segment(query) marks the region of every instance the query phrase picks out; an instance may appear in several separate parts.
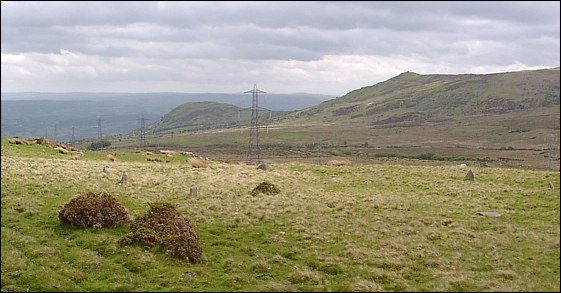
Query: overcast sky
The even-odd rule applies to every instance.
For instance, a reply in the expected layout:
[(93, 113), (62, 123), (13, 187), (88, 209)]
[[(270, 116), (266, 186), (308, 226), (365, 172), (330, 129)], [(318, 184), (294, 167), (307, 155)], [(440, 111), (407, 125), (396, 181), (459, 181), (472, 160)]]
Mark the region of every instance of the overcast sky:
[(300, 92), (342, 95), (352, 90), (384, 81), (406, 71), (428, 74), (488, 73), (557, 67), (560, 63), (560, 2), (302, 2), (127, 2), (38, 2), (4, 1), (1, 7), (1, 92), (33, 91), (50, 92), (209, 92), (237, 93), (252, 89), (254, 84), (261, 90), (271, 93), (295, 93)]

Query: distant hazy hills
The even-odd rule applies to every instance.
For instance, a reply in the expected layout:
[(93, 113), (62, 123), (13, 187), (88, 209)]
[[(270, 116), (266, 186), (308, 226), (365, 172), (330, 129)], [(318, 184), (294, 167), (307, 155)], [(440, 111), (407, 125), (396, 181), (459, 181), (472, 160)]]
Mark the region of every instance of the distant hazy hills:
[[(284, 123), (293, 125), (314, 124), (352, 124), (373, 128), (396, 127), (410, 127), (434, 124), (448, 124), (452, 128), (458, 127), (458, 123), (471, 124), (486, 124), (504, 127), (511, 125), (513, 129), (528, 131), (534, 128), (551, 129), (559, 126), (559, 101), (560, 81), (559, 68), (490, 74), (473, 74), (445, 75), (439, 74), (423, 75), (410, 72), (406, 72), (383, 82), (352, 91), (341, 97), (329, 100), (307, 108), (287, 114), (285, 118), (276, 119), (276, 123)], [(240, 116), (239, 108), (232, 105), (212, 103), (186, 103), (174, 109), (152, 127), (156, 132), (191, 129), (204, 125), (209, 126), (228, 126), (251, 119), (247, 112)], [(278, 116), (284, 113), (274, 113)]]
[[(188, 102), (200, 102), (209, 101), (228, 104), (243, 108), (251, 107), (252, 95), (241, 93), (228, 94), (224, 93), (2, 93), (1, 106), (1, 135), (5, 137), (11, 136), (34, 137), (46, 136), (52, 139), (67, 141), (71, 139), (74, 132), (74, 139), (96, 137), (98, 133), (98, 119), (102, 119), (102, 136), (127, 133), (139, 128), (141, 116), (145, 118), (146, 125), (158, 122), (163, 116), (178, 106)], [(300, 93), (296, 94), (267, 94), (259, 95), (259, 106), (276, 111), (290, 111), (303, 109), (333, 98), (325, 95)]]
[[(406, 72), (388, 80), (352, 91), (341, 97), (336, 98), (322, 95), (304, 94), (283, 95), (275, 94), (263, 94), (259, 96), (259, 106), (273, 111), (260, 111), (261, 119), (275, 118), (275, 124), (294, 125), (336, 125), (351, 124), (364, 129), (372, 129), (402, 127), (422, 127), (410, 134), (422, 133), (426, 130), (435, 130), (434, 126), (438, 125), (439, 135), (455, 134), (459, 141), (464, 141), (474, 134), (480, 135), (477, 140), (493, 139), (501, 134), (501, 144), (514, 140), (534, 139), (554, 130), (559, 130), (560, 96), (560, 68), (490, 74), (424, 75)], [(102, 119), (103, 135), (124, 134), (139, 128), (142, 115), (146, 118), (147, 129), (154, 133), (181, 132), (200, 129), (227, 127), (248, 123), (251, 118), (251, 94), (192, 94), (170, 93), (132, 94), (104, 93), (73, 93), (57, 94), (35, 93), (2, 93), (2, 136), (46, 137), (70, 140), (73, 126), (75, 139), (97, 136), (98, 119)], [(524, 138), (516, 133), (527, 133), (531, 138)], [(409, 141), (418, 141), (418, 137), (410, 136)]]

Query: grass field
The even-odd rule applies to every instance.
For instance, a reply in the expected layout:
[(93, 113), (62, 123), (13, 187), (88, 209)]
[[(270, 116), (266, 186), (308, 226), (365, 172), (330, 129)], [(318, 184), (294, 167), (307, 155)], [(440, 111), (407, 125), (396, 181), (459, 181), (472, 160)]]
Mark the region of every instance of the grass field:
[[(375, 128), (348, 122), (326, 124), (314, 122), (296, 125), (280, 124), (265, 125), (260, 128), (259, 142), (264, 158), (277, 162), (282, 162), (312, 158), (316, 161), (328, 161), (330, 156), (343, 157), (363, 162), (380, 162), (379, 158), (413, 158), (432, 153), (434, 161), (453, 163), (457, 161), (468, 162), (474, 165), (494, 167), (511, 167), (536, 170), (559, 170), (559, 129), (551, 129), (546, 125), (559, 125), (558, 115), (546, 115), (532, 119), (512, 115), (510, 121), (519, 120), (520, 125), (509, 124), (491, 117), (479, 117), (477, 121), (459, 120), (457, 126), (446, 123), (439, 123), (406, 127)], [(246, 127), (217, 129), (159, 136), (148, 136), (146, 142), (149, 149), (156, 152), (160, 149), (168, 148), (180, 151), (188, 151), (217, 160), (245, 161), (249, 143), (250, 130)], [(138, 149), (140, 142), (138, 137), (131, 136), (121, 140), (115, 139), (111, 140), (110, 152), (130, 152)], [(553, 161), (549, 163), (547, 138), (554, 135), (555, 139)], [(529, 130), (522, 127), (524, 123), (536, 126), (540, 120), (543, 128)], [(86, 148), (92, 141), (82, 143), (79, 147)], [(403, 161), (404, 164), (419, 163), (415, 161)]]
[[(452, 165), (355, 164), (340, 166), (296, 162), (272, 163), (266, 172), (252, 165), (211, 161), (206, 168), (193, 168), (183, 156), (162, 157), (170, 162), (147, 161), (145, 153), (117, 154), (117, 161), (109, 161), (104, 152), (86, 152), (84, 156), (64, 155), (40, 145), (13, 145), (2, 139), (1, 173), (2, 221), (2, 260), (1, 291), (367, 291), (560, 291), (560, 225), (559, 172), (473, 166), (462, 168)], [(139, 246), (123, 246), (117, 243), (128, 231), (128, 227), (113, 229), (75, 229), (61, 224), (58, 214), (62, 206), (77, 196), (90, 192), (111, 194), (124, 206), (132, 217), (141, 217), (149, 208), (148, 203), (159, 200), (175, 204), (179, 212), (192, 221), (198, 229), (204, 259), (199, 263), (191, 263), (170, 257), (159, 249), (145, 250)], [(282, 192), (274, 195), (251, 195), (251, 191), (264, 180), (276, 185)], [(464, 177), (470, 168), (476, 173), (476, 181), (465, 181)], [(129, 184), (117, 184), (123, 171), (128, 171)], [(482, 217), (478, 212), (498, 212), (500, 217)], [(198, 197), (188, 196), (192, 185), (199, 187)], [(102, 172), (106, 163), (113, 168), (110, 176)]]

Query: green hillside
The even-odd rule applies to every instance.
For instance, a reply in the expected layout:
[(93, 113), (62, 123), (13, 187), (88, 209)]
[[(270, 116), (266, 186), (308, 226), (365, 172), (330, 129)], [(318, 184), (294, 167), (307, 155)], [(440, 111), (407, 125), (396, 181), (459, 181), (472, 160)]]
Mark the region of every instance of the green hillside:
[(236, 123), (238, 119), (238, 112), (240, 108), (233, 105), (213, 102), (195, 102), (191, 103), (185, 103), (175, 108), (170, 112), (162, 117), (157, 123), (151, 125), (149, 128), (156, 132), (164, 132), (173, 129), (181, 130), (198, 129), (210, 126), (211, 125), (218, 125), (227, 126), (225, 125)]
[[(242, 124), (250, 123), (252, 114), (251, 109), (243, 109), (233, 105), (229, 104), (214, 102), (188, 102), (177, 107), (167, 114), (162, 117), (159, 121), (151, 125), (148, 129), (156, 133), (180, 132), (216, 128), (226, 128)], [(287, 113), (287, 111), (268, 111), (264, 110), (259, 112), (260, 121), (266, 121), (271, 118)]]
[[(311, 159), (319, 161), (341, 156), (362, 161), (377, 161), (381, 158), (397, 158), (446, 161), (464, 161), (485, 166), (503, 166), (539, 169), (558, 169), (559, 163), (560, 85), (560, 68), (490, 74), (426, 75), (407, 72), (383, 82), (352, 91), (345, 95), (299, 111), (272, 114), (270, 120), (267, 112), (262, 112), (260, 119), (263, 130), (259, 137), (264, 159)], [(167, 114), (161, 121), (151, 126), (152, 131), (147, 139), (147, 146), (156, 149), (161, 147), (192, 150), (220, 159), (244, 160), (249, 143), (250, 109), (241, 110), (233, 106), (213, 103), (188, 103)], [(139, 137), (133, 135), (112, 144), (115, 150), (139, 146)]]
[(310, 121), (334, 122), (349, 121), (363, 121), (370, 125), (376, 126), (394, 124), (415, 124), (448, 120), (459, 117), (517, 113), (524, 115), (543, 110), (558, 114), (560, 99), (560, 68), (539, 70), (477, 75), (473, 74), (453, 75), (422, 75), (411, 72), (407, 72), (386, 81), (350, 92), (345, 96), (324, 102), (316, 106), (295, 113), (294, 117)]

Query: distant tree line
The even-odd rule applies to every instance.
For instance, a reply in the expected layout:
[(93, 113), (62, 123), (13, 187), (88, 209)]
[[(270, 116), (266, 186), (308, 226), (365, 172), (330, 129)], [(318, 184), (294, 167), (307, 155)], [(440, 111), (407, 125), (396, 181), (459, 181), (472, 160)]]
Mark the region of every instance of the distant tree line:
[(104, 140), (99, 140), (101, 141), (93, 142), (92, 142), (90, 146), (86, 149), (91, 150), (100, 150), (108, 147), (112, 144), (108, 141)]

